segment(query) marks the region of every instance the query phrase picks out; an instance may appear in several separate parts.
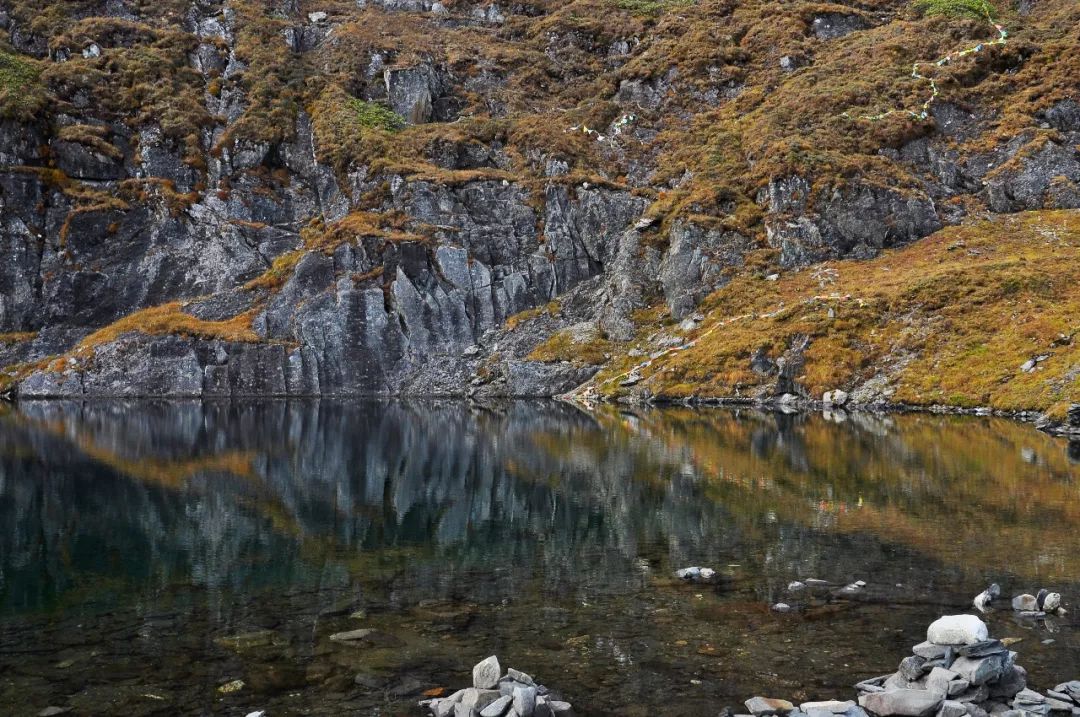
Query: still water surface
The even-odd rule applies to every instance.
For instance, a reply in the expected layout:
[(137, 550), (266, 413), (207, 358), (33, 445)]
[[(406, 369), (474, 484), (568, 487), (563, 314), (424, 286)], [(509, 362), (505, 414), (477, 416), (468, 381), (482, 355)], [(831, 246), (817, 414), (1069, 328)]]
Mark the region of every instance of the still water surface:
[[(1025, 623), (1002, 611), (988, 616), (992, 634), (1024, 638), (1016, 648), (1036, 689), (1080, 676), (1080, 471), (1064, 442), (1005, 420), (930, 416), (850, 417), (844, 421), (751, 412), (668, 410), (586, 412), (554, 403), (513, 403), (484, 409), (456, 402), (26, 403), (0, 413), (0, 715), (32, 715), (52, 704), (77, 715), (243, 715), (258, 708), (280, 715), (416, 715), (421, 691), (465, 686), (472, 663), (492, 653), (564, 693), (584, 715), (713, 715), (755, 693), (805, 699), (850, 695), (853, 682), (892, 670), (936, 616), (969, 608), (971, 597), (993, 579), (1009, 594), (1046, 587), (1062, 592), (1071, 615), (1044, 623)], [(869, 583), (857, 600), (787, 594), (788, 582), (806, 578)], [(715, 586), (684, 585), (669, 576), (686, 565), (713, 566), (722, 578)], [(381, 641), (360, 648), (329, 641), (332, 632), (377, 627)], [(800, 609), (784, 616), (768, 610), (780, 599)], [(245, 686), (225, 694), (219, 688), (237, 679)]]

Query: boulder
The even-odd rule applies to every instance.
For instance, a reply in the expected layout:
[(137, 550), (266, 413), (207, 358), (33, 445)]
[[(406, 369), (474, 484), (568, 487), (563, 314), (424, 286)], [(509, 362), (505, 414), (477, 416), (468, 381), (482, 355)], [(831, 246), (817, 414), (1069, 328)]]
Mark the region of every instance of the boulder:
[(502, 673), (500, 664), (496, 656), (492, 655), (476, 664), (473, 669), (473, 687), (480, 689), (493, 689), (498, 687), (500, 677)]
[(988, 640), (988, 629), (985, 623), (977, 617), (970, 615), (953, 615), (941, 617), (930, 625), (927, 632), (927, 641), (936, 645), (969, 645)]
[(1036, 612), (1040, 611), (1039, 605), (1036, 597), (1030, 594), (1022, 594), (1015, 596), (1012, 600), (1012, 606), (1014, 610), (1026, 612)]
[(836, 389), (837, 390), (827, 391), (823, 396), (823, 403), (827, 406), (842, 406), (846, 404), (849, 398), (848, 393), (842, 390)]

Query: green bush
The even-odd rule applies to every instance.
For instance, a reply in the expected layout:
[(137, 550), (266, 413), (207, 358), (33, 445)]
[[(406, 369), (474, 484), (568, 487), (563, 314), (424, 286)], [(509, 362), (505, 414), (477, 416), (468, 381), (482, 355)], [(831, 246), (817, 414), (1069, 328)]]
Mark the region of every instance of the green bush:
[(45, 89), (39, 81), (40, 71), (33, 60), (0, 49), (0, 118), (27, 120), (31, 119), (48, 103)]
[(987, 0), (916, 0), (914, 8), (926, 16), (961, 17), (982, 20), (995, 18), (995, 7)]
[(364, 128), (381, 130), (391, 132), (402, 129), (406, 125), (405, 119), (382, 104), (362, 100), (355, 98), (350, 98), (348, 102), (349, 108), (353, 111), (359, 124)]
[(616, 0), (618, 7), (636, 14), (647, 15), (653, 15), (675, 7), (686, 6), (693, 4), (695, 0)]

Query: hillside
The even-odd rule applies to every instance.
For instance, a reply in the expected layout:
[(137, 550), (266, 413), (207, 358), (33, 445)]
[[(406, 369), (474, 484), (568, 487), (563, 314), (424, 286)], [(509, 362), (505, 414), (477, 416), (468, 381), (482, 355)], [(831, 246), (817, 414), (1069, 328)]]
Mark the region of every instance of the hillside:
[(0, 0), (0, 366), (0, 390), (21, 397), (433, 394), (465, 396), (577, 395), (625, 398), (820, 398), (826, 390), (845, 389), (855, 401), (1042, 411), (1058, 420), (1080, 398), (1076, 264), (1080, 217), (1080, 6), (1075, 1), (865, 0), (844, 3), (711, 0), (538, 0), (510, 3), (413, 0), (268, 1)]

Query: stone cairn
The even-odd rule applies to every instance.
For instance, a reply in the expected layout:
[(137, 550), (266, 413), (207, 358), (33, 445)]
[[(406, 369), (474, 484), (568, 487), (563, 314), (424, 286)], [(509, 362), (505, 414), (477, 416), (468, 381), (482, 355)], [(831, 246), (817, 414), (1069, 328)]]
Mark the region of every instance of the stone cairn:
[(912, 654), (900, 661), (898, 672), (865, 680), (856, 685), (858, 704), (851, 700), (802, 703), (798, 708), (786, 700), (755, 697), (745, 702), (746, 707), (756, 717), (783, 715), (787, 717), (1015, 717), (1080, 716), (1080, 680), (1064, 683), (1042, 694), (1027, 688), (1025, 669), (1016, 663), (1017, 653), (1010, 651), (1006, 642), (989, 637), (986, 623), (972, 615), (944, 616), (930, 625), (926, 641), (915, 646)]
[(420, 706), (428, 709), (434, 717), (573, 717), (572, 706), (543, 685), (536, 683), (530, 675), (510, 667), (504, 676), (498, 658), (493, 655), (476, 664), (473, 669), (473, 686), (459, 690), (447, 697), (420, 701)]

